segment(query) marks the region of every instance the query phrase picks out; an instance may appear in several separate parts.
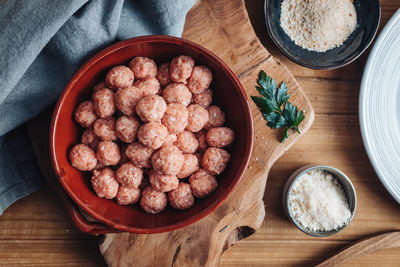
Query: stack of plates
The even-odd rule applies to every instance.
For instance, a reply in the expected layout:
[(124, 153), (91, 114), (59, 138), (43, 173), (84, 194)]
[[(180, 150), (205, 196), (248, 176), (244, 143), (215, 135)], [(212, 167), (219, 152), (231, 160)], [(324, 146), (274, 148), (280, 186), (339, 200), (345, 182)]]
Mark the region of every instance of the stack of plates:
[(369, 56), (363, 75), (360, 94), (359, 109), (361, 130), (365, 147), (371, 162), (382, 183), (394, 198), (400, 203), (400, 10), (398, 10), (385, 27), (378, 38)]

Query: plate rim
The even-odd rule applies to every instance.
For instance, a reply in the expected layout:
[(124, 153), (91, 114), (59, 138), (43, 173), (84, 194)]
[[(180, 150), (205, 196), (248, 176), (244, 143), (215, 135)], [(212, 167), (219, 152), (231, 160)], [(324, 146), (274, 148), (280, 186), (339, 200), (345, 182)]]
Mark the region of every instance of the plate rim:
[(395, 27), (397, 22), (400, 28), (400, 7), (393, 15), (382, 30), (372, 48), (367, 60), (362, 77), (359, 96), (359, 119), (360, 129), (364, 147), (366, 151), (371, 164), (373, 168), (379, 179), (385, 188), (396, 201), (400, 204), (400, 192), (396, 192), (390, 185), (387, 180), (384, 176), (382, 171), (375, 159), (372, 149), (368, 141), (368, 135), (366, 131), (366, 122), (365, 109), (366, 107), (364, 103), (366, 98), (367, 87), (368, 78), (373, 68), (373, 63), (376, 57), (378, 52), (382, 45), (385, 38), (393, 27)]

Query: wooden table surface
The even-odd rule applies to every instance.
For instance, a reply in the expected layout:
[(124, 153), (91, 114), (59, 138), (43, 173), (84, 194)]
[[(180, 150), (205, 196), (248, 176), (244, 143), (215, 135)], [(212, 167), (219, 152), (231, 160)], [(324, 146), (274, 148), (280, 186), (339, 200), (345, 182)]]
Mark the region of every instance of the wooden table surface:
[[(339, 249), (362, 237), (380, 232), (400, 229), (400, 205), (387, 193), (374, 172), (363, 147), (358, 122), (358, 97), (361, 78), (368, 52), (353, 63), (337, 70), (320, 71), (304, 68), (286, 59), (277, 49), (267, 35), (264, 20), (262, 0), (246, 0), (246, 6), (257, 35), (272, 55), (282, 60), (294, 74), (311, 101), (316, 114), (312, 128), (283, 156), (274, 165), (269, 176), (265, 195), (266, 215), (262, 228), (258, 232), (226, 251), (219, 266), (243, 266), (310, 265), (318, 263)], [(0, 218), (0, 266), (106, 266), (97, 248), (98, 238), (83, 234), (77, 230), (66, 215), (59, 199), (47, 185), (44, 189), (16, 202)], [(302, 233), (286, 219), (282, 209), (281, 198), (283, 186), (288, 176), (299, 167), (311, 163), (332, 165), (339, 168), (349, 175), (356, 188), (358, 200), (357, 212), (351, 224), (339, 234), (325, 238), (312, 238)], [(355, 260), (349, 265), (359, 265), (400, 266), (400, 249), (393, 249), (375, 253)], [(381, 29), (400, 6), (400, 0), (381, 0), (382, 10)], [(34, 144), (39, 147), (47, 147), (45, 144)]]

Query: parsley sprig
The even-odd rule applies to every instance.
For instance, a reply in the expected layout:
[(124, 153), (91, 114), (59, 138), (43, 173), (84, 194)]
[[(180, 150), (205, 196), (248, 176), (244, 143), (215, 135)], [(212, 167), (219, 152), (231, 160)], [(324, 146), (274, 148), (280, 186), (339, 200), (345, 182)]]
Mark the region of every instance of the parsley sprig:
[(285, 82), (282, 82), (278, 88), (275, 80), (269, 76), (261, 69), (258, 76), (258, 86), (256, 87), (261, 96), (252, 96), (252, 99), (259, 108), (269, 127), (273, 129), (284, 128), (284, 133), (281, 142), (283, 143), (289, 136), (289, 130), (293, 128), (296, 132), (300, 133), (298, 126), (305, 118), (303, 111), (297, 109), (297, 107), (289, 102), (290, 95), (288, 93), (288, 89)]

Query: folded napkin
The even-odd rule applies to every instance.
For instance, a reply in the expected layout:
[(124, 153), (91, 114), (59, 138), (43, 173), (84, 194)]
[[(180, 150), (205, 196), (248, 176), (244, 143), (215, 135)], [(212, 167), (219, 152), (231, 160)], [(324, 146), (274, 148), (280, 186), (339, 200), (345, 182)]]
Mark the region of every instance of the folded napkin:
[(101, 49), (116, 41), (137, 36), (156, 34), (178, 36), (182, 34), (186, 14), (196, 0), (71, 0), (65, 1), (43, 0), (28, 1), (16, 0), (0, 1), (0, 161), (0, 215), (12, 203), (38, 189), (44, 184), (35, 162), (35, 157), (24, 127), (18, 127), (55, 102), (68, 81), (85, 60)]

